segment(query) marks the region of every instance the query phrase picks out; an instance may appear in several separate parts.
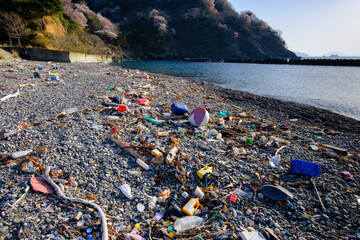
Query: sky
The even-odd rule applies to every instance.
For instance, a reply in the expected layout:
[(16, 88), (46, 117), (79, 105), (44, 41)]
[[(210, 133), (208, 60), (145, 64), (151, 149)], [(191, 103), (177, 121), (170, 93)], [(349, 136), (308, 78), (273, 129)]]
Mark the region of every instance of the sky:
[(289, 50), (296, 52), (302, 52), (314, 56), (322, 56), (330, 52), (338, 52), (347, 56), (360, 55), (360, 0), (228, 0), (238, 12), (249, 10), (253, 12), (257, 17), (266, 22), (274, 29), (280, 30)]

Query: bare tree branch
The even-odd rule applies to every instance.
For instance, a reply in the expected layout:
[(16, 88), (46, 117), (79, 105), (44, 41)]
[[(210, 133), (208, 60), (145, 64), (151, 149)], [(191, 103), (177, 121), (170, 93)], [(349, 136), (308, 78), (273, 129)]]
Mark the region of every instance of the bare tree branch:
[(0, 11), (1, 25), (1, 27), (4, 31), (6, 33), (9, 35), (17, 36), (18, 37), (22, 37), (26, 36), (27, 25), (27, 21), (17, 14), (13, 12), (8, 12)]

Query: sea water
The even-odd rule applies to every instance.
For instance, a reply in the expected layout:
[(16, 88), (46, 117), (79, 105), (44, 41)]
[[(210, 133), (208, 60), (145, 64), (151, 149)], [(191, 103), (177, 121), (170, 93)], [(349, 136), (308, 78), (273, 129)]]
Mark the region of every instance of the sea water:
[(360, 67), (328, 66), (288, 65), (258, 64), (236, 63), (224, 63), (212, 62), (208, 63), (167, 61), (136, 61), (134, 62), (123, 62), (119, 65), (126, 68), (137, 69), (150, 72), (160, 73), (206, 81), (225, 87), (283, 100), (296, 102), (322, 108), (350, 117), (360, 120)]

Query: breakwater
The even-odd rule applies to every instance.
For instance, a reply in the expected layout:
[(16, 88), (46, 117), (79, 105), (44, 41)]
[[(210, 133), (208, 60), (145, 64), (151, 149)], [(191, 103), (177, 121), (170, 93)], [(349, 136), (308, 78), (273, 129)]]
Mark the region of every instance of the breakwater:
[(244, 63), (267, 64), (279, 64), (302, 65), (306, 65), (329, 66), (360, 66), (360, 59), (336, 59), (318, 58), (310, 59), (312, 58), (304, 59), (279, 59), (275, 58), (261, 59), (245, 59), (237, 58), (225, 59), (219, 58), (221, 59), (201, 58), (184, 58), (183, 61), (186, 62), (219, 62), (240, 63)]

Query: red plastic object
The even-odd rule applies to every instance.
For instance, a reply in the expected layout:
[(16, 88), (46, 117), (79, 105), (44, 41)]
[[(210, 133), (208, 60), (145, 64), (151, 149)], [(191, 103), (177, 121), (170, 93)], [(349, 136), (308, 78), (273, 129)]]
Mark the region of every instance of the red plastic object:
[(237, 195), (232, 193), (231, 193), (229, 197), (229, 202), (235, 204), (237, 199)]
[(117, 133), (118, 131), (118, 129), (113, 129), (112, 131), (113, 133)]
[(205, 104), (206, 108), (207, 107), (211, 106), (209, 104)]
[(127, 107), (123, 105), (121, 105), (117, 107), (117, 111), (122, 112), (123, 112), (127, 111)]
[(53, 188), (46, 182), (41, 180), (40, 179), (33, 176), (32, 176), (30, 180), (30, 183), (33, 188), (35, 191), (39, 191), (46, 194), (51, 194), (55, 192)]
[(146, 105), (144, 106), (149, 105), (149, 103), (150, 103), (148, 99), (139, 99), (137, 100), (140, 105)]

